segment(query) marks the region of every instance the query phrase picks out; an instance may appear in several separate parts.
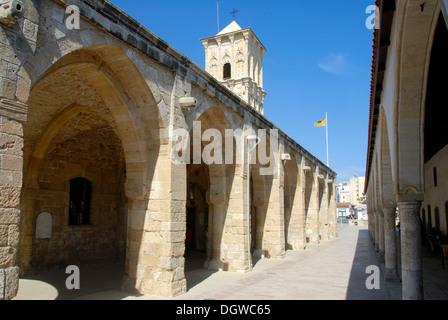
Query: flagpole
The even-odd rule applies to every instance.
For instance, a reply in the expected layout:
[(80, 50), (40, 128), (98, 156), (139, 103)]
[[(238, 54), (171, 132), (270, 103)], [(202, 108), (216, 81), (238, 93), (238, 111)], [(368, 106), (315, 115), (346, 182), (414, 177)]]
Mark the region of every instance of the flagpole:
[(330, 166), (329, 161), (329, 148), (328, 139), (329, 141), (328, 136), (329, 138), (328, 133), (328, 113), (326, 113), (326, 134), (327, 150), (327, 164), (328, 168)]
[(220, 31), (219, 16), (219, 0), (217, 0), (217, 20), (218, 34)]

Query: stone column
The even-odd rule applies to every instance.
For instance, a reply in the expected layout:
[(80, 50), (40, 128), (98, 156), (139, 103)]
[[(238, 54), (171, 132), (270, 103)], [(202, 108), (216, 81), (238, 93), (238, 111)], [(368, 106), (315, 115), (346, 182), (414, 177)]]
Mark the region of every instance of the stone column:
[(251, 231), (250, 228), (250, 207), (247, 206), (249, 200), (247, 191), (249, 181), (245, 173), (244, 166), (240, 165), (236, 165), (234, 170), (227, 170), (226, 174), (230, 175), (233, 174), (233, 177), (226, 177), (226, 181), (232, 181), (225, 190), (229, 190), (228, 201), (228, 205), (225, 209), (223, 222), (224, 226), (223, 243), (222, 242), (221, 254), (228, 266), (227, 270), (233, 272), (246, 272), (252, 268), (252, 262), (250, 248), (251, 243), (250, 238)]
[(223, 260), (221, 255), (223, 238), (223, 234), (224, 224), (226, 213), (226, 204), (228, 200), (225, 194), (210, 193), (209, 197), (211, 206), (209, 208), (210, 212), (208, 213), (212, 216), (211, 220), (212, 224), (209, 227), (209, 237), (211, 237), (211, 259), (208, 263), (208, 269), (213, 270), (228, 270), (228, 266)]
[(385, 246), (384, 227), (384, 214), (381, 208), (377, 211), (378, 221), (378, 242), (379, 262), (381, 262), (381, 263), (385, 262)]
[[(317, 176), (318, 174), (318, 168), (316, 168), (316, 173), (306, 173), (306, 179), (312, 179), (312, 187), (307, 215), (306, 228), (306, 236), (310, 244), (319, 244), (319, 185)], [(308, 166), (303, 169), (307, 172), (311, 170)], [(307, 186), (305, 183), (305, 189)], [(304, 192), (307, 193), (307, 191)]]
[(380, 230), (379, 223), (379, 219), (378, 210), (376, 209), (374, 209), (375, 233), (374, 244), (375, 242), (375, 251), (378, 252), (379, 252), (379, 228)]
[(370, 206), (368, 206), (368, 219), (369, 231), (372, 242), (373, 243), (375, 243), (375, 233), (376, 235), (375, 226), (375, 215), (372, 207)]
[(23, 151), (24, 141), (22, 124), (27, 121), (28, 108), (27, 103), (31, 86), (26, 61), (35, 52), (37, 40), (39, 19), (39, 6), (29, 0), (23, 0), (21, 5), (25, 8), (23, 18), (8, 25), (0, 24), (1, 51), (0, 56), (0, 299), (11, 299), (16, 296), (18, 289), (19, 273), (18, 260), (18, 249), (20, 234), (20, 223), (23, 207), (21, 203), (21, 196), (23, 181)]
[(386, 266), (385, 279), (387, 281), (394, 282), (398, 281), (397, 266), (397, 257), (396, 238), (395, 217), (396, 207), (394, 206), (392, 207), (387, 207), (383, 208), (384, 218), (384, 228), (385, 250), (385, 268)]
[(256, 217), (256, 230), (255, 249), (253, 253), (253, 258), (258, 259), (265, 258), (263, 246), (264, 230), (266, 211), (268, 201), (265, 199), (254, 199), (253, 204), (255, 208), (256, 212), (255, 211)]
[[(184, 256), (186, 233), (186, 172), (185, 165), (176, 165), (171, 162), (167, 146), (162, 146), (159, 151), (159, 158), (152, 157), (156, 163), (154, 164), (155, 172), (150, 189), (145, 186), (139, 186), (137, 181), (134, 186), (131, 180), (126, 182), (126, 194), (129, 200), (126, 269), (122, 284), (123, 290), (166, 297), (171, 297), (186, 292), (186, 281), (184, 271), (185, 260)], [(144, 192), (137, 192), (140, 188)]]
[(21, 197), (23, 170), (23, 132), (21, 120), (25, 120), (25, 115), (14, 114), (14, 111), (8, 108), (16, 103), (11, 102), (7, 104), (4, 100), (0, 100), (0, 300), (13, 298), (17, 295), (19, 279), (18, 254), (18, 250), (20, 231), (21, 207)]
[(299, 250), (305, 248), (305, 234), (304, 215), (304, 211), (303, 190), (302, 185), (298, 184), (295, 191), (294, 200), (292, 204), (290, 219), (288, 237), (288, 243), (292, 246), (292, 250)]
[(421, 201), (402, 201), (398, 200), (398, 206), (400, 214), (401, 228), (401, 250), (402, 272), (402, 288), (403, 300), (423, 300), (424, 296), (423, 289), (422, 252), (421, 251), (421, 232), (420, 215)]
[(319, 182), (323, 184), (322, 190), (323, 194), (322, 193), (322, 198), (319, 204), (319, 213), (320, 229), (319, 227), (320, 240), (328, 240), (329, 238), (329, 221), (328, 217), (329, 203), (329, 197), (328, 186), (326, 182), (326, 179), (323, 175), (319, 175)]
[(336, 188), (333, 178), (332, 180), (328, 180), (328, 185), (329, 191), (331, 191), (330, 195), (329, 204), (328, 214), (329, 220), (329, 226), (330, 238), (338, 238), (337, 213), (336, 196), (336, 192), (335, 188)]
[(285, 229), (284, 216), (284, 194), (283, 181), (281, 181), (281, 177), (275, 176), (272, 179), (272, 185), (268, 204), (267, 206), (264, 235), (264, 251), (265, 257), (274, 258), (282, 258), (285, 254)]

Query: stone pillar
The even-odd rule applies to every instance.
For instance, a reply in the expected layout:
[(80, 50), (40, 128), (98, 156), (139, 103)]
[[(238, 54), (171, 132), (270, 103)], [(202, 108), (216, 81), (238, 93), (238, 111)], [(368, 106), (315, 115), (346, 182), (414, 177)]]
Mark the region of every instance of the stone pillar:
[(20, 223), (23, 207), (20, 202), (23, 180), (23, 149), (24, 144), (22, 124), (27, 121), (27, 104), (31, 83), (25, 65), (28, 57), (34, 54), (36, 48), (39, 19), (39, 5), (30, 0), (23, 0), (21, 5), (25, 8), (23, 17), (10, 25), (0, 24), (0, 40), (2, 49), (0, 53), (0, 299), (11, 299), (16, 296), (18, 289), (19, 273), (18, 260), (18, 249), (20, 234)]
[(255, 208), (256, 212), (255, 211), (256, 217), (256, 230), (255, 249), (253, 253), (253, 258), (256, 259), (265, 258), (264, 250), (263, 246), (264, 236), (264, 227), (265, 223), (266, 211), (268, 201), (265, 199), (254, 199), (253, 204)]
[(384, 228), (385, 250), (385, 265), (386, 269), (385, 274), (385, 280), (387, 281), (394, 282), (398, 281), (397, 266), (397, 258), (396, 237), (395, 218), (396, 206), (383, 208), (384, 218)]
[[(184, 271), (185, 260), (184, 255), (185, 250), (186, 228), (186, 170), (184, 165), (176, 165), (171, 162), (167, 146), (162, 146), (159, 151), (159, 156), (154, 164), (155, 172), (150, 189), (144, 186), (133, 186), (132, 182), (126, 182), (126, 194), (129, 200), (127, 243), (127, 251), (125, 275), (122, 281), (122, 289), (129, 291), (166, 297), (171, 297), (186, 292), (186, 281)], [(132, 192), (143, 188), (143, 192)]]
[[(250, 249), (250, 205), (248, 209), (248, 198), (247, 189), (249, 180), (246, 179), (245, 166), (241, 165), (235, 165), (233, 170), (223, 170), (228, 175), (233, 175), (233, 177), (228, 176), (224, 177), (226, 184), (225, 192), (229, 193), (223, 199), (219, 199), (220, 204), (219, 207), (222, 211), (221, 215), (223, 220), (219, 222), (224, 226), (222, 238), (221, 250), (221, 258), (224, 263), (224, 269), (233, 272), (245, 272), (251, 269), (252, 265)], [(221, 202), (227, 202), (221, 209)], [(233, 181), (228, 186), (227, 181)]]
[(226, 204), (228, 200), (225, 194), (210, 193), (209, 197), (211, 206), (209, 208), (209, 215), (211, 215), (209, 229), (209, 237), (211, 237), (211, 249), (210, 260), (207, 264), (207, 268), (211, 270), (228, 270), (228, 264), (226, 264), (223, 258), (221, 253), (222, 249), (224, 225), (226, 214)]
[(298, 184), (295, 191), (294, 200), (291, 209), (288, 237), (288, 242), (292, 250), (299, 250), (305, 248), (305, 236), (304, 213), (304, 209), (303, 192), (302, 185)]
[(401, 240), (402, 281), (402, 292), (403, 300), (423, 300), (424, 297), (423, 288), (422, 253), (421, 252), (421, 230), (420, 215), (421, 201), (402, 201), (398, 200), (398, 206), (400, 214)]
[(379, 219), (378, 210), (376, 209), (374, 209), (375, 233), (374, 243), (375, 245), (375, 251), (378, 252), (379, 252), (379, 228), (380, 230), (379, 223)]
[(267, 204), (266, 217), (264, 231), (264, 253), (266, 258), (282, 258), (285, 254), (285, 229), (284, 214), (284, 195), (283, 180), (281, 176), (276, 175), (272, 177), (272, 184), (268, 206)]
[(322, 175), (320, 175), (319, 178), (321, 184), (323, 184), (322, 190), (323, 194), (321, 196), (321, 200), (319, 204), (319, 216), (320, 226), (319, 230), (320, 240), (328, 240), (329, 238), (329, 219), (328, 215), (329, 205), (329, 197), (328, 186), (326, 182), (326, 178)]
[(338, 236), (337, 215), (336, 192), (336, 187), (333, 179), (327, 182), (328, 184), (329, 191), (332, 191), (329, 194), (330, 197), (329, 202), (328, 216), (329, 220), (329, 234), (330, 238), (337, 238)]
[(373, 243), (375, 243), (375, 233), (376, 235), (375, 226), (375, 215), (372, 207), (370, 206), (368, 206), (368, 219), (369, 231), (372, 242)]
[(21, 107), (23, 106), (11, 101), (2, 100), (0, 102), (0, 300), (13, 298), (17, 295), (19, 278), (18, 255), (18, 251), (20, 232), (20, 223), (22, 206), (20, 201), (23, 181), (23, 132), (22, 123), (26, 118), (25, 114), (18, 114), (13, 108), (13, 106)]
[(385, 245), (384, 226), (384, 214), (381, 208), (377, 211), (378, 221), (378, 242), (379, 262), (381, 262), (381, 263), (385, 262)]
[[(315, 173), (306, 173), (306, 179), (312, 179), (312, 187), (307, 215), (306, 228), (306, 234), (307, 242), (311, 244), (319, 244), (319, 185), (317, 176), (318, 174), (318, 168), (316, 168), (317, 172)], [(306, 183), (305, 188), (309, 187)], [(311, 170), (308, 166), (308, 171)], [(307, 168), (304, 169), (307, 171)], [(304, 192), (307, 193), (307, 191)]]

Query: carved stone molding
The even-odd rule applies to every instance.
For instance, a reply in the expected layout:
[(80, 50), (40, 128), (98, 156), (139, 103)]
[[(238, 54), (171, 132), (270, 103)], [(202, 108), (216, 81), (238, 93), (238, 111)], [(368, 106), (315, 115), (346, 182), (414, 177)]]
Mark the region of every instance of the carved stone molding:
[(19, 121), (23, 122), (27, 120), (27, 115), (28, 107), (26, 104), (8, 99), (4, 98), (0, 98), (0, 115), (3, 116)]

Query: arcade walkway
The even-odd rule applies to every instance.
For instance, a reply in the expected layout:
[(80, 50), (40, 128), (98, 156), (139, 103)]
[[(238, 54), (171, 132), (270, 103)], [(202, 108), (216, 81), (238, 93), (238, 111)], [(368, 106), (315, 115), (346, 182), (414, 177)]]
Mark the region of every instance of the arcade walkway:
[[(374, 250), (368, 231), (365, 227), (353, 227), (344, 225), (339, 227), (339, 238), (323, 242), (319, 245), (308, 246), (304, 251), (288, 251), (286, 257), (280, 260), (261, 260), (255, 263), (253, 272), (244, 274), (221, 272), (214, 272), (202, 269), (193, 270), (186, 272), (189, 292), (171, 299), (175, 300), (202, 300), (207, 299), (228, 300), (401, 300), (401, 283), (386, 284), (381, 270), (380, 290), (368, 290), (365, 285), (367, 277), (366, 268), (371, 265), (378, 265), (377, 255)], [(68, 291), (64, 286), (66, 277), (63, 270), (43, 274), (33, 279), (21, 279), (19, 294), (16, 300), (41, 299), (67, 299), (100, 300), (136, 299), (141, 300), (170, 300), (164, 298), (148, 296), (136, 296), (119, 290), (122, 266), (118, 264), (102, 267), (81, 269), (81, 291)], [(424, 267), (425, 299), (435, 299), (448, 300), (448, 270), (442, 268), (440, 256), (425, 252)], [(383, 271), (385, 266), (380, 265)]]

